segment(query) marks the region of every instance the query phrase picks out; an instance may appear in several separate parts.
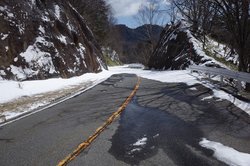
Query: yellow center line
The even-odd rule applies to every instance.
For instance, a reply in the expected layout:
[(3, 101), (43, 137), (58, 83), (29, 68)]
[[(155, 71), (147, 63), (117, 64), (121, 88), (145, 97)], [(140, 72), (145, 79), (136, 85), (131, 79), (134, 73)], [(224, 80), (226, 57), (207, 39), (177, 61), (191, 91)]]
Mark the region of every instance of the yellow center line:
[(138, 79), (137, 83), (134, 88), (134, 89), (124, 102), (118, 109), (118, 110), (111, 115), (105, 122), (104, 124), (97, 129), (93, 135), (92, 135), (86, 140), (80, 144), (78, 146), (74, 151), (58, 163), (57, 166), (65, 166), (70, 162), (73, 160), (94, 141), (105, 129), (105, 128), (113, 122), (125, 109), (132, 99), (136, 93), (136, 92), (138, 89), (141, 82), (141, 78), (138, 77)]

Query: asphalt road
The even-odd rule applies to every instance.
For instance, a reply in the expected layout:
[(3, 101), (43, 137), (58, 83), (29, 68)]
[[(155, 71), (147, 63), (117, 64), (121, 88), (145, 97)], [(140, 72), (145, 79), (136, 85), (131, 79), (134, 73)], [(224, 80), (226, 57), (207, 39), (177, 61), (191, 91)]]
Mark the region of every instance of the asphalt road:
[[(132, 165), (153, 165), (204, 166), (208, 165), (215, 166), (224, 164), (213, 157), (213, 151), (202, 148), (198, 143), (203, 137), (213, 141), (219, 142), (243, 152), (250, 153), (250, 125), (248, 120), (237, 115), (242, 111), (227, 101), (215, 99), (201, 100), (205, 97), (210, 96), (212, 92), (208, 89), (201, 85), (188, 86), (180, 83), (176, 84), (168, 84), (150, 80), (143, 79), (140, 87), (132, 101), (118, 119), (114, 122), (84, 151), (74, 160), (67, 165), (103, 166)], [(111, 114), (117, 110), (133, 89), (137, 81), (137, 77), (134, 75), (122, 74), (113, 76), (109, 79), (84, 93), (78, 96), (53, 107), (0, 128), (0, 165), (3, 166), (42, 166), (55, 165), (73, 151), (78, 145), (89, 137), (98, 127), (102, 125)], [(141, 139), (141, 145), (136, 144)]]

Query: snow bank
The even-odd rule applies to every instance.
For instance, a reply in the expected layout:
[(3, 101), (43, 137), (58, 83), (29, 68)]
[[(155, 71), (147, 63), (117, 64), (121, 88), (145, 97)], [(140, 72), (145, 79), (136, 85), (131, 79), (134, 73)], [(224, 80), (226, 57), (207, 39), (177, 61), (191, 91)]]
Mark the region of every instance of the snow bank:
[(203, 84), (204, 86), (212, 90), (213, 92), (213, 96), (210, 96), (206, 98), (201, 99), (203, 100), (210, 99), (214, 97), (221, 99), (227, 100), (234, 104), (235, 106), (239, 108), (245, 112), (250, 115), (250, 103), (245, 102), (240, 100), (236, 98), (232, 95), (225, 92), (221, 90), (216, 89), (212, 84), (204, 83)]
[(195, 79), (196, 78), (192, 76), (189, 71), (185, 70), (167, 71), (155, 71), (149, 70), (133, 69), (129, 68), (129, 65), (125, 65), (125, 66), (114, 67), (110, 68), (110, 71), (114, 74), (126, 73), (135, 74), (139, 76), (144, 78), (158, 81), (168, 83), (185, 83), (188, 85), (193, 85), (200, 82)]
[(78, 77), (74, 77), (69, 79), (58, 78), (45, 80), (23, 81), (24, 82), (10, 81), (0, 81), (0, 92), (1, 90), (0, 99), (0, 103), (5, 103), (23, 96), (30, 96), (38, 94), (43, 93), (59, 90), (68, 87), (68, 86), (77, 85), (83, 82), (87, 82), (90, 81), (94, 83), (98, 83), (101, 81), (106, 79), (111, 76), (111, 73), (107, 72), (108, 71), (104, 71), (102, 72), (97, 74), (93, 73), (84, 74), (84, 75)]
[(214, 152), (213, 156), (219, 160), (231, 166), (250, 166), (250, 154), (240, 152), (230, 147), (224, 146), (223, 144), (216, 142), (210, 141), (204, 138), (203, 139), (203, 140), (199, 142), (200, 145), (205, 148), (213, 150)]
[[(60, 90), (72, 86), (87, 82), (93, 82), (92, 87), (93, 86), (105, 80), (114, 74), (123, 74), (121, 73), (135, 74), (141, 77), (162, 82), (169, 83), (186, 83), (187, 85), (202, 84), (208, 88), (212, 89), (214, 93), (212, 97), (211, 96), (203, 99), (204, 100), (211, 99), (209, 98), (216, 97), (222, 99), (228, 100), (241, 109), (250, 115), (250, 104), (239, 100), (223, 91), (217, 89), (211, 84), (198, 81), (197, 78), (190, 74), (190, 71), (185, 70), (173, 71), (155, 71), (129, 68), (129, 64), (124, 66), (110, 67), (108, 71), (104, 70), (99, 73), (88, 73), (81, 76), (71, 78), (67, 79), (57, 78), (45, 80), (23, 81), (24, 82), (12, 81), (0, 80), (0, 103), (12, 102), (11, 101), (24, 96), (31, 96), (44, 93), (49, 92)], [(37, 105), (39, 106), (39, 102)]]

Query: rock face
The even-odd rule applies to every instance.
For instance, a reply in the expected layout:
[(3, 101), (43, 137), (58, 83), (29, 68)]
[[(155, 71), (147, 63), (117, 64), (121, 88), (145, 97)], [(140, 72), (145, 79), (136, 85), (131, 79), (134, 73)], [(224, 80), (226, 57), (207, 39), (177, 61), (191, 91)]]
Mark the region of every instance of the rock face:
[(188, 26), (181, 22), (176, 23), (178, 24), (172, 25), (167, 25), (163, 31), (162, 31), (160, 39), (148, 63), (148, 67), (161, 70), (176, 70), (183, 69), (187, 68), (190, 64), (203, 65), (214, 65), (213, 59), (209, 58), (205, 54), (202, 50), (202, 46), (200, 42), (193, 36), (189, 30)]
[(101, 71), (103, 67), (107, 66), (103, 63), (101, 49), (94, 38), (92, 33), (86, 24), (84, 19), (78, 13), (67, 1), (59, 0), (50, 1), (48, 0), (21, 0), (16, 3), (15, 1), (3, 0), (0, 3), (0, 78), (7, 79), (23, 80), (32, 79), (44, 79), (52, 77), (63, 77), (65, 78), (82, 74), (88, 72), (96, 72)]

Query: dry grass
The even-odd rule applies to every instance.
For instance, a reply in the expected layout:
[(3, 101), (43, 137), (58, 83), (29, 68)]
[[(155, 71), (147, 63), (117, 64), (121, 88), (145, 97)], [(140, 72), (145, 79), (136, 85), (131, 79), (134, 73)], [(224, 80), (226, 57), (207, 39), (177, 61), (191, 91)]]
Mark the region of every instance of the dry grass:
[(42, 106), (45, 106), (51, 103), (59, 101), (64, 98), (67, 97), (72, 96), (72, 95), (85, 89), (92, 85), (92, 82), (86, 82), (88, 83), (83, 83), (78, 85), (70, 86), (66, 88), (56, 91), (49, 92), (45, 93), (38, 94), (33, 96), (24, 96), (7, 103), (0, 104), (0, 122), (3, 121), (7, 120), (6, 119), (3, 114), (7, 112), (10, 113), (21, 113), (34, 110)]

